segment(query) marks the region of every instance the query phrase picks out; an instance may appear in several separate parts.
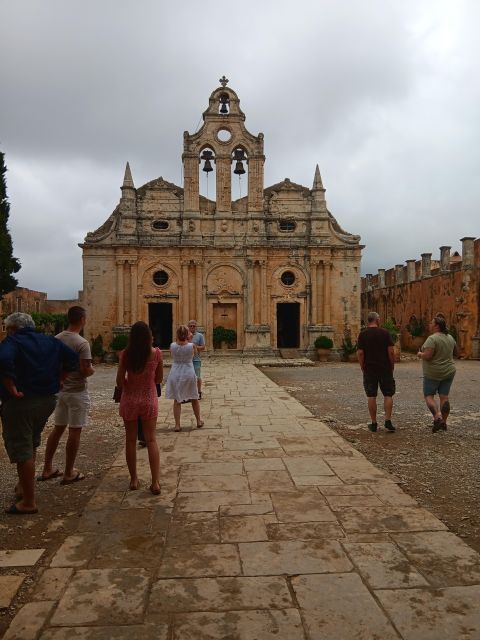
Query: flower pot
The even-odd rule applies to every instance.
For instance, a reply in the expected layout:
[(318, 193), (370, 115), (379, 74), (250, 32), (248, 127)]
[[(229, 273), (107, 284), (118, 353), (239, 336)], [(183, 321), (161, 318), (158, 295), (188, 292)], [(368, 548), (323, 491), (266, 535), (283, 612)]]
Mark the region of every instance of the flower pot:
[(317, 348), (318, 361), (323, 362), (327, 362), (330, 353), (330, 349), (321, 348)]
[(351, 353), (347, 354), (347, 361), (350, 362), (358, 362), (358, 359), (357, 352), (353, 352), (355, 353)]

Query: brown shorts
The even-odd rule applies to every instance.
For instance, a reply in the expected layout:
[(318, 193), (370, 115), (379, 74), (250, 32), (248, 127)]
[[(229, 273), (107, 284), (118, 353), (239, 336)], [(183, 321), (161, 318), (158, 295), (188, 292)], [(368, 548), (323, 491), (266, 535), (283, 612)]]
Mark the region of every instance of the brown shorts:
[(374, 374), (364, 373), (363, 380), (364, 389), (367, 397), (377, 397), (379, 385), (383, 396), (391, 397), (395, 394), (396, 388), (395, 381), (392, 374), (384, 374), (378, 375)]

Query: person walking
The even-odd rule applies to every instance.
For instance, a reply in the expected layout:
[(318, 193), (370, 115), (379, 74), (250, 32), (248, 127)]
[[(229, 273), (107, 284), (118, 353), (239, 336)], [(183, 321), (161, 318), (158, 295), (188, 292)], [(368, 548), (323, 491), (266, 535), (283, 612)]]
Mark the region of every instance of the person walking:
[(359, 363), (363, 373), (363, 383), (368, 402), (368, 409), (371, 421), (367, 426), (371, 432), (377, 432), (377, 395), (379, 386), (384, 398), (384, 426), (390, 432), (394, 432), (395, 428), (391, 421), (393, 406), (393, 398), (396, 388), (393, 375), (394, 367), (394, 344), (390, 333), (379, 325), (380, 318), (377, 312), (370, 312), (367, 318), (368, 326), (360, 332), (357, 342), (358, 347), (357, 351)]
[(67, 426), (69, 427), (66, 448), (65, 467), (61, 484), (65, 485), (74, 483), (84, 479), (85, 475), (74, 468), (75, 462), (79, 447), (82, 430), (88, 423), (88, 414), (90, 406), (90, 399), (87, 387), (87, 378), (94, 374), (89, 342), (80, 335), (85, 325), (86, 319), (86, 310), (79, 306), (73, 306), (67, 311), (68, 325), (66, 330), (54, 336), (76, 352), (79, 357), (79, 370), (68, 374), (58, 395), (54, 418), (54, 427), (47, 440), (43, 470), (41, 475), (37, 477), (37, 481), (46, 481), (62, 475), (58, 468), (53, 469), (53, 459), (61, 438)]
[(17, 465), (18, 482), (15, 488), (16, 502), (4, 511), (8, 514), (13, 515), (34, 514), (38, 512), (35, 497), (35, 465), (36, 451), (40, 444), (42, 432), (49, 417), (55, 409), (56, 401), (55, 395), (60, 389), (61, 380), (69, 373), (77, 370), (79, 365), (78, 355), (61, 341), (49, 335), (37, 333), (32, 316), (18, 312), (8, 316), (4, 321), (8, 335), (0, 345), (0, 379), (7, 378), (14, 382), (16, 392), (13, 396), (2, 386), (2, 405), (1, 409), (2, 431), (6, 451), (11, 462)]
[(147, 447), (151, 476), (150, 492), (155, 495), (160, 495), (160, 459), (158, 446), (155, 435), (155, 431), (158, 412), (158, 401), (156, 384), (161, 384), (163, 380), (163, 365), (162, 354), (159, 348), (153, 348), (153, 340), (151, 330), (145, 322), (139, 321), (132, 325), (127, 346), (121, 353), (116, 379), (116, 384), (121, 394), (119, 412), (124, 421), (126, 440), (126, 460), (130, 476), (130, 490), (137, 490), (140, 485), (137, 473), (136, 448), (138, 419), (141, 420), (145, 442)]
[(203, 334), (197, 331), (197, 320), (190, 320), (188, 323), (188, 328), (191, 333), (191, 337), (190, 341), (195, 345), (196, 349), (193, 358), (193, 365), (197, 381), (198, 399), (202, 400), (202, 390), (201, 367), (201, 358), (200, 353), (205, 350), (205, 340)]
[(178, 432), (181, 431), (181, 404), (187, 402), (191, 401), (192, 407), (197, 423), (197, 428), (203, 427), (205, 422), (201, 419), (199, 397), (197, 385), (197, 380), (193, 364), (193, 359), (196, 349), (195, 345), (189, 341), (190, 337), (190, 332), (187, 326), (182, 325), (177, 329), (176, 336), (176, 342), (171, 343), (170, 350), (173, 360), (171, 369), (167, 379), (165, 393), (165, 397), (174, 401), (173, 409), (175, 424), (174, 430)]
[[(437, 314), (430, 323), (431, 334), (417, 353), (417, 357), (422, 360), (423, 376), (423, 392), (427, 406), (433, 417), (432, 433), (442, 430), (447, 431), (447, 421), (450, 411), (449, 393), (456, 371), (453, 358), (457, 353), (456, 343), (454, 339), (448, 332), (444, 315)], [(437, 393), (439, 397), (438, 402), (435, 397)]]

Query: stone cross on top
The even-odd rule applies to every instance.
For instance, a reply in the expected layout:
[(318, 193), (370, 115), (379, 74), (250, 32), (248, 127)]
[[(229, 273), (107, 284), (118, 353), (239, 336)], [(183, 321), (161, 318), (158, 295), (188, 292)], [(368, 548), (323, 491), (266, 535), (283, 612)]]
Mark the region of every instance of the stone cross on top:
[(224, 74), (222, 77), (219, 81), (223, 87), (225, 87), (229, 81), (225, 76)]

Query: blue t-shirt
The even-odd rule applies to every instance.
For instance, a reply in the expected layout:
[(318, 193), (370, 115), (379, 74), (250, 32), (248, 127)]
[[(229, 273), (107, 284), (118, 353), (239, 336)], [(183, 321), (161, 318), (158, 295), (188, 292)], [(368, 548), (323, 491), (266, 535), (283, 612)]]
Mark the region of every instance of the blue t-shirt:
[[(205, 342), (203, 334), (202, 334), (197, 331), (192, 335), (192, 343), (197, 346), (205, 346)], [(200, 353), (196, 353), (193, 358), (193, 362), (194, 361), (198, 362), (202, 360), (199, 354)]]

